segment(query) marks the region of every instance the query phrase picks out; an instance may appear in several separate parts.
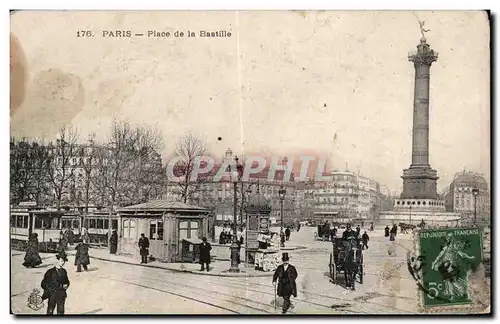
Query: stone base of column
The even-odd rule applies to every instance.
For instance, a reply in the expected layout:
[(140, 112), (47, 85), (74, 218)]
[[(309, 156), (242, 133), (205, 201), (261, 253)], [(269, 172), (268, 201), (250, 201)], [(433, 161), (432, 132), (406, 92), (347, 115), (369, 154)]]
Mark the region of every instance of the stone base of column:
[(403, 192), (401, 195), (401, 199), (438, 199), (437, 188), (437, 179), (438, 181), (437, 171), (432, 169), (429, 165), (425, 165), (419, 166), (415, 165), (411, 165), (409, 169), (403, 170)]

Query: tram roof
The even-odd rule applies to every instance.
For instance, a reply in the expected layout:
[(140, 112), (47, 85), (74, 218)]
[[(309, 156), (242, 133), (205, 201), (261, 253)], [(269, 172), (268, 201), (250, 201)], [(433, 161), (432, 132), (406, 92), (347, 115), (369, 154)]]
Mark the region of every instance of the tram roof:
[(155, 200), (157, 201), (152, 201), (135, 205), (125, 207), (120, 209), (120, 211), (135, 211), (146, 210), (167, 211), (171, 210), (180, 211), (190, 211), (207, 212), (211, 211), (209, 209), (197, 206), (187, 204), (182, 202), (165, 200)]

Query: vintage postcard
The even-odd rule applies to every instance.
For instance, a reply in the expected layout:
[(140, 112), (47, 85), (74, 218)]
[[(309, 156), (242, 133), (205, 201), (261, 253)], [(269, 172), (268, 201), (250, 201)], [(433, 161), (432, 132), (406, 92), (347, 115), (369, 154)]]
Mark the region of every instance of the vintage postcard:
[(484, 11), (41, 11), (18, 10), (10, 13), (10, 278), (11, 314), (21, 315), (90, 314), (282, 315), (491, 314), (490, 251), (491, 205), (490, 148), (490, 15)]

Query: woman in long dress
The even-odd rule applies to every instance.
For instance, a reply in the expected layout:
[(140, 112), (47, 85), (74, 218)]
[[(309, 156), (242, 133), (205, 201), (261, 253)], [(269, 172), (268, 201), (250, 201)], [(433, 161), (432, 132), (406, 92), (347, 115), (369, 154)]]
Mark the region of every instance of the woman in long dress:
[(28, 246), (24, 260), (23, 266), (27, 267), (28, 268), (33, 268), (43, 263), (42, 262), (42, 261), (38, 251), (39, 251), (38, 246), (38, 241), (37, 234), (33, 233), (30, 238), (28, 242)]

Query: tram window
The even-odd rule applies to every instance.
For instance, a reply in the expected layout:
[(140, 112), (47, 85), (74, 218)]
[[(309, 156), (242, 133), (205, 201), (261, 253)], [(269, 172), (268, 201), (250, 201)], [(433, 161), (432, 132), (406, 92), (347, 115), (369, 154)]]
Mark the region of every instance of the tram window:
[(36, 217), (35, 220), (34, 228), (36, 229), (40, 229), (43, 228), (43, 219), (39, 217)]
[(88, 229), (89, 225), (89, 221), (90, 220), (86, 219), (84, 221), (84, 227)]
[(110, 220), (106, 219), (104, 221), (104, 229), (109, 229), (109, 221)]
[(73, 220), (73, 224), (72, 228), (75, 229), (76, 229), (80, 228), (80, 221), (78, 220)]
[(112, 227), (113, 229), (117, 229), (118, 227), (118, 220), (112, 220)]
[(96, 228), (96, 219), (90, 219), (89, 222), (89, 228)]
[(98, 229), (102, 229), (104, 228), (103, 225), (103, 220), (101, 219), (97, 219), (97, 227)]
[(10, 220), (11, 218), (11, 227), (16, 227), (16, 216), (11, 215)]
[(23, 227), (23, 216), (17, 216), (16, 223), (16, 227), (21, 228)]

